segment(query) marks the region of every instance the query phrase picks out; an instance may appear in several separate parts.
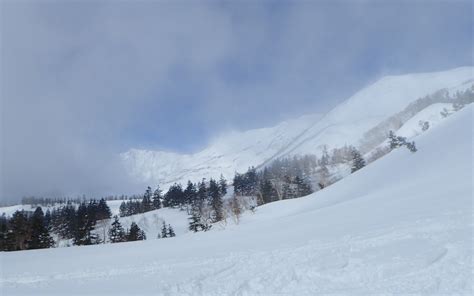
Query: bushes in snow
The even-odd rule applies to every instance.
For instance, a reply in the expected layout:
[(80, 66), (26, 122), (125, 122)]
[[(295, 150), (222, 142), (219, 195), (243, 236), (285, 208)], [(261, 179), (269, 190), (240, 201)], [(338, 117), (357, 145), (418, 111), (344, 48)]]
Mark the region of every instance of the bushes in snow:
[(410, 142), (407, 141), (406, 137), (396, 136), (394, 132), (390, 130), (388, 138), (390, 150), (392, 150), (402, 146), (404, 146), (412, 152), (416, 152), (417, 150), (416, 146), (414, 141)]
[(365, 165), (366, 164), (364, 159), (358, 150), (354, 148), (352, 152), (352, 160), (351, 173), (353, 173), (360, 169), (364, 167)]

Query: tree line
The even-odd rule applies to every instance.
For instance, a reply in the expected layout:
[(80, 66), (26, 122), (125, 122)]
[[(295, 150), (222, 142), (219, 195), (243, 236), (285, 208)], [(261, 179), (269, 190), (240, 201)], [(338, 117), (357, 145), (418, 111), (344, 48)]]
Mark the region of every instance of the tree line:
[(97, 244), (101, 242), (99, 238), (93, 231), (97, 221), (110, 218), (111, 214), (110, 210), (105, 200), (101, 199), (100, 201), (92, 200), (80, 203), (77, 207), (71, 203), (65, 205), (57, 209), (47, 210), (45, 214), (40, 206), (33, 213), (22, 210), (15, 211), (10, 219), (2, 215), (0, 223), (0, 249), (6, 251), (12, 251), (54, 247), (53, 234), (62, 239), (72, 240), (74, 245), (86, 245)]
[[(244, 173), (235, 173), (233, 180), (234, 192), (232, 198), (224, 199), (227, 193), (227, 180), (221, 175), (220, 180), (204, 179), (196, 183), (188, 181), (185, 188), (179, 183), (172, 184), (164, 195), (159, 186), (154, 190), (148, 186), (141, 198), (130, 199), (121, 203), (119, 210), (121, 217), (144, 213), (164, 207), (176, 208), (187, 211), (189, 218), (189, 230), (194, 232), (210, 230), (212, 224), (225, 220), (229, 210), (238, 219), (243, 209), (238, 197), (256, 197), (256, 205), (261, 205), (279, 200), (296, 198), (308, 195), (315, 191), (312, 185), (314, 176), (316, 176), (318, 191), (332, 183), (328, 167), (347, 162), (350, 166), (350, 172), (354, 173), (366, 165), (366, 161), (357, 148), (351, 146), (333, 149), (330, 154), (325, 146), (319, 159), (314, 155), (295, 156), (277, 159), (259, 171), (255, 167), (251, 167)], [(78, 204), (68, 201), (60, 207), (45, 212), (38, 206), (34, 212), (16, 211), (9, 219), (3, 214), (0, 218), (0, 250), (7, 251), (47, 248), (55, 246), (52, 234), (63, 240), (71, 240), (74, 245), (90, 245), (104, 242), (99, 237), (94, 230), (98, 221), (104, 221), (111, 218), (111, 211), (104, 197), (98, 201), (93, 199), (88, 202), (83, 201)], [(128, 230), (124, 230), (117, 215), (114, 219), (108, 232), (109, 242), (114, 243), (146, 239), (146, 233), (133, 222)], [(383, 148), (383, 153), (404, 146), (413, 152), (417, 151), (415, 143), (390, 131), (388, 137), (388, 147)], [(171, 225), (164, 222), (158, 238), (175, 237), (175, 232)]]
[[(46, 197), (28, 196), (21, 198), (21, 204), (23, 205), (40, 206), (45, 207), (58, 205), (75, 204), (79, 204), (83, 202), (87, 202), (93, 198), (89, 198), (84, 195), (80, 197)], [(141, 197), (138, 195), (112, 195), (108, 196), (99, 198), (107, 201), (112, 200), (133, 200)]]

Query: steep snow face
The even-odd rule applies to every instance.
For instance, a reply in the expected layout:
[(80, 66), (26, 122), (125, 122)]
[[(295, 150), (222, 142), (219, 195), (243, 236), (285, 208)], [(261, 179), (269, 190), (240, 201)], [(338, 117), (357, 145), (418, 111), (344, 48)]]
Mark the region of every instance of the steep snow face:
[(378, 294), (472, 295), (473, 289), (472, 233), (473, 227), (472, 196), (473, 106), (469, 106), (450, 116), (417, 138), (418, 153), (411, 153), (406, 149), (400, 148), (333, 185), (306, 197), (267, 204), (243, 216), (239, 225), (228, 224), (224, 229), (216, 227), (205, 233), (186, 233), (171, 239), (81, 247), (0, 253), (3, 273), (0, 279), (1, 295), (62, 295), (75, 292), (85, 295), (117, 295), (121, 294), (164, 295), (317, 295), (325, 294), (358, 295)]
[(194, 154), (180, 154), (158, 151), (150, 151), (133, 149), (121, 155), (134, 178), (149, 184), (169, 185), (174, 182), (198, 181), (202, 178), (217, 177), (221, 174), (228, 178), (232, 177), (236, 171), (243, 172), (250, 166), (261, 166), (278, 157), (294, 154), (318, 154), (324, 144), (330, 147), (339, 147), (345, 144), (356, 144), (365, 132), (390, 116), (400, 111), (413, 101), (443, 88), (461, 90), (470, 87), (474, 78), (473, 67), (464, 67), (448, 71), (385, 77), (372, 85), (360, 91), (324, 116), (315, 114), (284, 122), (274, 127), (251, 130), (244, 132), (233, 132), (220, 137), (202, 151)]

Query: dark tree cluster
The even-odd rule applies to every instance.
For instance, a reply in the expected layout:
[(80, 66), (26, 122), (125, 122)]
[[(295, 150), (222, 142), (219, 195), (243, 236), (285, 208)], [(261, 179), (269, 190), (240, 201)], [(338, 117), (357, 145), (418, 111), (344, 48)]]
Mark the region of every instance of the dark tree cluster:
[(8, 219), (4, 214), (0, 220), (0, 249), (6, 251), (24, 250), (31, 249), (48, 248), (54, 246), (54, 242), (51, 236), (53, 234), (62, 239), (71, 239), (75, 245), (87, 245), (99, 243), (99, 239), (93, 232), (95, 226), (97, 221), (110, 218), (111, 212), (104, 198), (99, 201), (95, 200), (91, 200), (87, 203), (83, 202), (77, 207), (70, 202), (59, 208), (43, 213), (42, 207), (37, 207), (33, 213), (25, 211), (17, 211)]
[(233, 180), (234, 190), (235, 195), (247, 196), (253, 196), (257, 194), (259, 184), (259, 180), (256, 169), (254, 167), (250, 167), (247, 172), (242, 174), (236, 173)]
[(353, 173), (364, 167), (366, 164), (366, 163), (360, 152), (356, 149), (354, 148), (352, 151), (352, 160), (351, 173)]
[[(33, 207), (40, 206), (44, 207), (53, 206), (60, 206), (68, 204), (80, 205), (79, 204), (96, 198), (88, 198), (87, 199), (85, 195), (81, 197), (62, 197), (58, 198), (44, 197), (37, 197), (33, 196), (27, 197), (23, 197), (20, 204), (26, 205), (30, 205)], [(136, 195), (129, 196), (125, 195), (114, 195), (112, 196), (108, 196), (100, 198), (106, 201), (111, 200), (123, 200), (136, 199), (140, 197)]]
[[(227, 181), (221, 176), (220, 180), (210, 179), (208, 182), (204, 179), (196, 184), (189, 181), (184, 189), (181, 184), (177, 183), (172, 185), (164, 195), (158, 186), (157, 190), (152, 191), (151, 187), (147, 187), (142, 199), (131, 200), (122, 202), (119, 209), (121, 218), (122, 217), (143, 213), (163, 207), (170, 207), (185, 210), (191, 215), (190, 220), (190, 229), (193, 231), (205, 231), (211, 228), (211, 223), (218, 222), (224, 220), (224, 205), (223, 196), (227, 194)], [(172, 236), (169, 233), (167, 237)], [(174, 232), (171, 227), (173, 236)]]
[(108, 232), (109, 240), (111, 243), (115, 243), (122, 242), (126, 241), (126, 233), (121, 224), (119, 220), (118, 216), (114, 216), (114, 220), (111, 225), (111, 227)]
[(51, 211), (51, 226), (52, 232), (58, 235), (62, 239), (72, 239), (75, 245), (88, 245), (101, 243), (98, 237), (93, 231), (95, 228), (97, 221), (111, 218), (111, 212), (104, 198), (100, 200), (90, 200), (88, 203), (84, 202), (80, 203), (78, 207), (69, 203), (62, 207)]
[[(243, 174), (237, 173), (234, 178), (234, 191), (237, 196), (257, 196), (259, 205), (279, 200), (301, 197), (312, 193), (313, 191), (309, 183), (303, 176), (303, 170), (297, 165), (301, 163), (299, 158), (293, 158), (294, 162), (289, 159), (283, 159), (277, 160), (259, 172), (253, 167), (249, 168), (247, 172)], [(316, 165), (316, 160), (313, 159)]]
[(114, 216), (114, 221), (112, 222), (111, 227), (108, 232), (109, 240), (111, 243), (115, 243), (131, 241), (146, 240), (146, 236), (145, 231), (141, 230), (138, 225), (134, 222), (131, 223), (130, 229), (124, 230), (119, 220), (119, 216)]
[(175, 237), (176, 235), (174, 231), (174, 230), (170, 224), (167, 225), (164, 221), (161, 229), (161, 233), (158, 234), (158, 238), (168, 238)]
[(120, 216), (123, 217), (134, 215), (147, 212), (161, 208), (163, 203), (163, 199), (160, 187), (158, 186), (154, 191), (148, 186), (140, 200), (139, 198), (133, 200), (123, 201), (119, 208)]
[(219, 181), (218, 181), (211, 178), (207, 184), (204, 179), (196, 185), (189, 181), (185, 190), (183, 191), (184, 199), (190, 215), (189, 222), (189, 230), (194, 232), (203, 231), (207, 231), (212, 227), (211, 223), (215, 223), (224, 220), (224, 209), (223, 207), (224, 203), (223, 198), (227, 192), (227, 182), (222, 175)]
[[(269, 184), (270, 182), (276, 191), (278, 197), (277, 200), (295, 198), (310, 194), (315, 190), (324, 188), (329, 185), (337, 181), (338, 176), (332, 176), (329, 169), (340, 164), (350, 164), (352, 161), (352, 152), (355, 148), (353, 146), (345, 145), (344, 146), (330, 150), (325, 146), (322, 147), (322, 151), (320, 156), (312, 155), (298, 155), (287, 157), (279, 158), (266, 165), (264, 170), (257, 172), (252, 168), (245, 174), (236, 174), (234, 185), (236, 189), (236, 194), (243, 196), (247, 195), (254, 196), (259, 196), (262, 188), (269, 189), (264, 191), (271, 192)], [(262, 194), (261, 202), (265, 202), (274, 199), (268, 198), (268, 194)], [(261, 179), (268, 179), (266, 184), (261, 185)], [(317, 184), (316, 188), (313, 188), (312, 184)], [(262, 178), (262, 174), (267, 177)]]
[(130, 228), (126, 233), (126, 241), (131, 241), (146, 240), (146, 236), (144, 231), (140, 229), (136, 223), (134, 222), (132, 222)]
[(0, 218), (0, 251), (12, 251), (34, 249), (50, 248), (54, 246), (54, 242), (50, 234), (50, 217), (47, 217), (43, 212), (41, 207), (37, 207), (34, 212), (16, 211), (11, 218), (7, 218), (4, 214)]
[[(177, 183), (172, 185), (164, 195), (159, 187), (152, 192), (151, 186), (147, 188), (142, 199), (130, 200), (122, 202), (119, 209), (121, 218), (158, 209), (162, 207), (170, 207), (185, 210), (192, 216), (190, 219), (190, 228), (194, 231), (204, 231), (210, 229), (210, 223), (218, 222), (224, 219), (224, 206), (223, 197), (227, 192), (227, 182), (222, 176), (218, 181), (211, 178), (208, 182), (204, 179), (196, 184), (189, 181), (184, 189), (181, 184)], [(173, 236), (175, 231), (172, 231)]]
[(412, 152), (416, 152), (417, 150), (416, 146), (414, 141), (410, 142), (407, 141), (406, 137), (396, 136), (394, 132), (390, 131), (388, 136), (389, 142), (389, 146), (391, 150), (404, 146)]

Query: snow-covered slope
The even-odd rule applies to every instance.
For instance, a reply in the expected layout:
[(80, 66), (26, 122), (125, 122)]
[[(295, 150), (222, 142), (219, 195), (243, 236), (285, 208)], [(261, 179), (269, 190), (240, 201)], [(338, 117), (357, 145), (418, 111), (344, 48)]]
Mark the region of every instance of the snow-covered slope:
[[(146, 236), (148, 240), (157, 239), (161, 231), (163, 223), (166, 223), (167, 227), (171, 225), (176, 235), (179, 236), (188, 232), (188, 215), (186, 211), (170, 208), (163, 208), (151, 211), (144, 213), (119, 218), (121, 224), (125, 230), (130, 229), (131, 223), (134, 222), (138, 225), (140, 229), (145, 231)], [(96, 227), (96, 232), (101, 240), (104, 241), (104, 236), (106, 242), (110, 242), (107, 233), (111, 226), (113, 219), (99, 221)]]
[(397, 131), (397, 135), (409, 138), (415, 137), (423, 132), (422, 128), (419, 123), (422, 122), (428, 122), (428, 128), (434, 128), (444, 119), (441, 113), (444, 109), (448, 110), (452, 112), (452, 104), (444, 103), (437, 103), (429, 106), (417, 114), (409, 120)]
[(297, 119), (284, 122), (274, 127), (258, 129), (242, 132), (235, 132), (224, 135), (212, 142), (206, 149), (194, 154), (181, 154), (158, 151), (150, 151), (133, 149), (121, 155), (134, 178), (149, 184), (167, 185), (174, 182), (198, 181), (202, 178), (217, 177), (221, 174), (231, 179), (236, 171), (243, 172), (250, 166), (261, 166), (278, 157), (293, 154), (317, 154), (323, 144), (332, 147), (339, 147), (345, 144), (357, 144), (364, 133), (385, 119), (398, 112), (417, 99), (444, 88), (461, 90), (469, 87), (474, 79), (473, 67), (464, 67), (448, 71), (385, 77), (372, 85), (360, 91), (324, 116), (316, 114), (304, 116)]
[(0, 254), (1, 269), (0, 290), (2, 295), (62, 295), (70, 293), (98, 295), (140, 294), (159, 295), (267, 295), (374, 294), (472, 295), (473, 289), (472, 269), (473, 218), (472, 201), (473, 117), (474, 107), (471, 105), (443, 120), (436, 128), (428, 130), (417, 138), (418, 153), (411, 153), (406, 149), (398, 149), (337, 183), (307, 197), (271, 203), (258, 208), (255, 214), (248, 213), (243, 216), (239, 225), (228, 225), (224, 230), (216, 228), (206, 233), (188, 233), (174, 238), (130, 243), (4, 253)]

